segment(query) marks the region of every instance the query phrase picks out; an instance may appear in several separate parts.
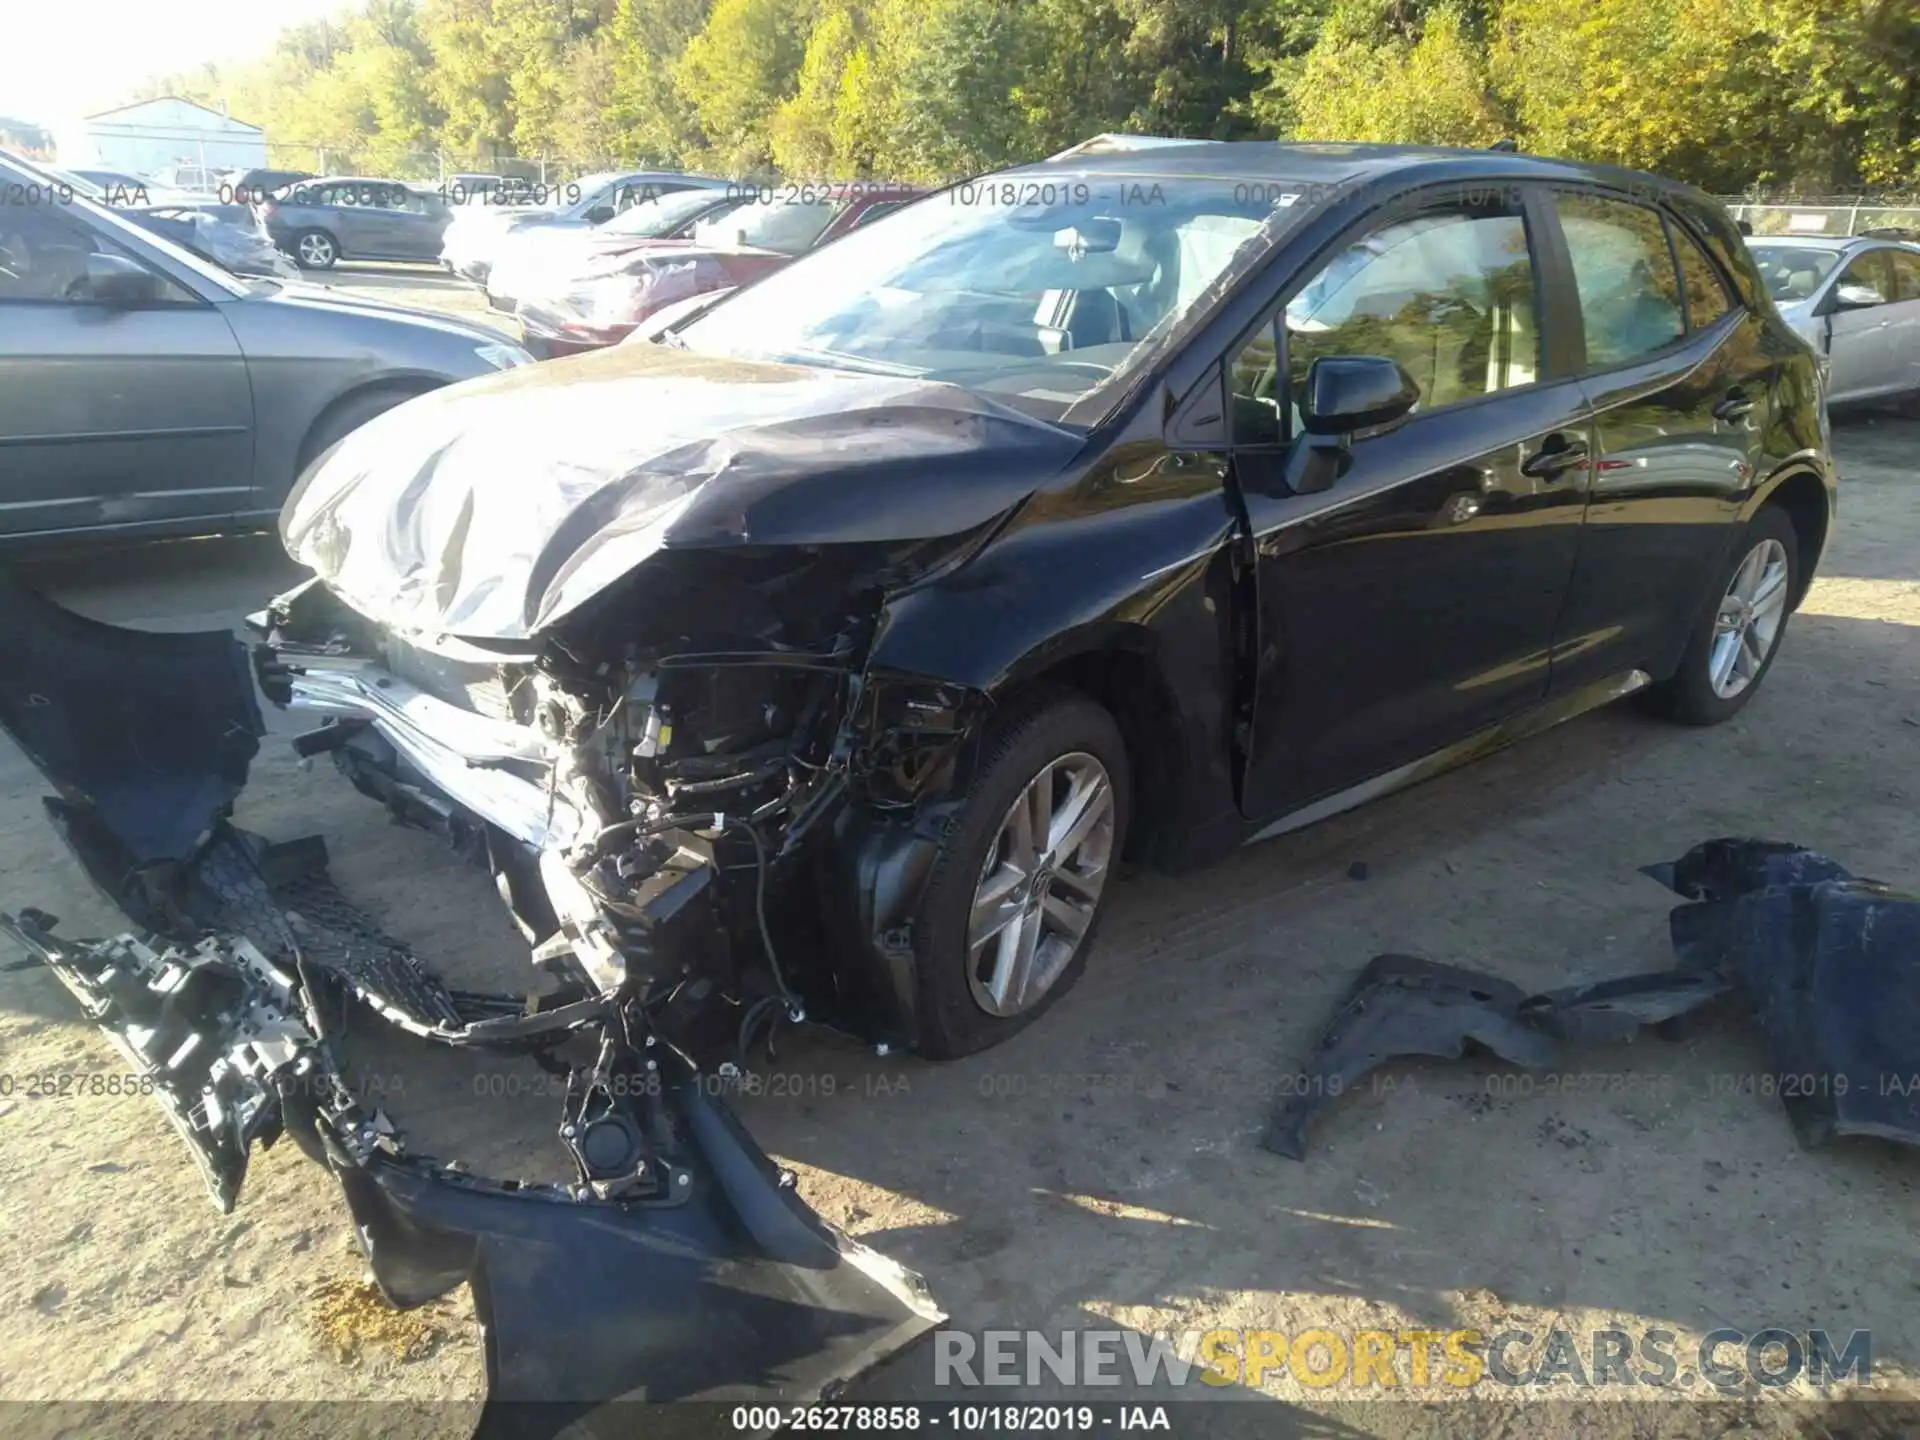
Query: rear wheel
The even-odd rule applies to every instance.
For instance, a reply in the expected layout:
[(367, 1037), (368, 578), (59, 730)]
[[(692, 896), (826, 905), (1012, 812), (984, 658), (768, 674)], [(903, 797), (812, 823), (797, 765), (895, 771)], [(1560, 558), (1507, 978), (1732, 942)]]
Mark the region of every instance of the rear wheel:
[(338, 260), (338, 246), (332, 236), (321, 230), (309, 230), (300, 233), (295, 239), (293, 248), (295, 261), (304, 269), (330, 269)]
[(1790, 517), (1778, 506), (1767, 506), (1754, 515), (1716, 587), (1716, 603), (1699, 621), (1675, 675), (1651, 694), (1656, 708), (1685, 724), (1716, 724), (1731, 717), (1749, 701), (1772, 664), (1790, 617), (1790, 603), (1799, 586), (1798, 538)]
[(914, 922), (921, 1051), (934, 1058), (953, 1058), (988, 1048), (1023, 1030), (1079, 978), (1102, 911), (1129, 818), (1130, 786), (1125, 746), (1112, 716), (1092, 700), (1070, 692), (1052, 692), (1011, 713), (987, 740), (984, 759), (951, 826)]

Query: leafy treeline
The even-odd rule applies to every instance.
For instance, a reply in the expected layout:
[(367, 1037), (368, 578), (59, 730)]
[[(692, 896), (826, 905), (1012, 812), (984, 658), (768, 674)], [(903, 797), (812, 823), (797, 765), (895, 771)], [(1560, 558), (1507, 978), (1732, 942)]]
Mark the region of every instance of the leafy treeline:
[(233, 113), (265, 126), (279, 161), (321, 146), (363, 168), (414, 172), (437, 150), (465, 165), (546, 154), (576, 171), (589, 164), (640, 162), (809, 178), (955, 176), (1050, 153), (1090, 134), (1118, 130), (1215, 138), (1296, 137), (1481, 145), (1508, 136), (1530, 151), (1649, 167), (1726, 193), (1757, 186), (1815, 192), (1910, 188), (1920, 167), (1920, 0), (882, 0), (364, 0), (338, 20), (290, 28), (261, 60), (158, 81), (150, 91), (230, 103)]

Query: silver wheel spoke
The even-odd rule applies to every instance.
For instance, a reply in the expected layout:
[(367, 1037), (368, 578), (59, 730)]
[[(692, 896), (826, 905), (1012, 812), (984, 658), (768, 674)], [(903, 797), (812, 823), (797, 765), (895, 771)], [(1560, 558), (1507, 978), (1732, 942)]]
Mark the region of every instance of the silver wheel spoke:
[(1076, 776), (1066, 804), (1056, 816), (1050, 834), (1047, 858), (1057, 866), (1069, 859), (1085, 840), (1091, 829), (1110, 814), (1109, 788), (1104, 775), (1082, 775)]
[(1042, 913), (1058, 932), (1073, 941), (1078, 941), (1085, 933), (1091, 922), (1093, 906), (1089, 903), (1073, 901), (1056, 892), (1047, 896), (1042, 905)]
[(1722, 691), (1727, 684), (1740, 649), (1740, 635), (1738, 630), (1729, 629), (1716, 639), (1710, 656), (1710, 678), (1715, 690)]
[(1010, 868), (1004, 867), (984, 882), (976, 895), (970, 923), (969, 943), (974, 951), (1005, 929), (1021, 913), (1022, 899), (1013, 895), (1024, 877)]
[(1025, 1007), (1030, 975), (1042, 928), (1038, 913), (1023, 908), (1016, 923), (1001, 932), (993, 975), (988, 984), (989, 992), (1003, 1013), (1014, 1013)]
[(1769, 568), (1763, 578), (1751, 602), (1751, 607), (1755, 615), (1770, 614), (1782, 608), (1786, 600), (1787, 574), (1784, 566)]
[(1106, 880), (1106, 867), (1104, 863), (1097, 867), (1083, 870), (1064, 868), (1054, 871), (1053, 882), (1056, 892), (1062, 887), (1069, 888), (1082, 898), (1090, 902), (1097, 901)]
[(1755, 544), (1736, 569), (1717, 612), (1707, 663), (1709, 682), (1717, 695), (1729, 699), (1739, 694), (1760, 675), (1779, 633), (1785, 612), (1791, 575), (1786, 551), (1778, 540), (1768, 539)]
[(1036, 1004), (1068, 968), (1093, 922), (1105, 886), (1113, 842), (1114, 796), (1108, 773), (1095, 757), (1078, 751), (1057, 758), (1039, 771), (1010, 805), (977, 884), (968, 923), (968, 979), (975, 1001), (988, 1013), (1006, 1018)]

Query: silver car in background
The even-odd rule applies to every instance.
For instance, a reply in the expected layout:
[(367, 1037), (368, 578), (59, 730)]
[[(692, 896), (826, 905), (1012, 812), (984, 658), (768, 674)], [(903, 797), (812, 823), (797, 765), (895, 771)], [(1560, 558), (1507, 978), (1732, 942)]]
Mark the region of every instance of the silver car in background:
[(490, 328), (275, 280), (244, 280), (95, 202), (62, 178), (0, 154), (0, 545), (95, 533), (135, 536), (271, 526), (296, 479), (341, 438), (374, 416), (430, 389), (527, 362), (527, 351)]
[(1920, 393), (1920, 246), (1884, 239), (1768, 236), (1750, 238), (1748, 242), (1780, 313), (1828, 362), (1828, 400), (1834, 403), (1892, 398)]
[(586, 231), (643, 202), (688, 189), (728, 190), (731, 182), (719, 178), (669, 171), (602, 172), (563, 182), (525, 182), (490, 195), (484, 202), (462, 205), (444, 234), (440, 257), (443, 267), (462, 278), (485, 285), (505, 237), (535, 227), (554, 227)]

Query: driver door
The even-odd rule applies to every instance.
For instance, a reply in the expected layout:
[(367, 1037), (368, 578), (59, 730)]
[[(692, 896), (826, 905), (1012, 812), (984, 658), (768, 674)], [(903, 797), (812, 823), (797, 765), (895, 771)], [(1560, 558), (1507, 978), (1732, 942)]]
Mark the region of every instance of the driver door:
[(55, 203), (11, 204), (0, 197), (0, 536), (183, 520), (225, 521), (241, 507), (252, 488), (252, 399), (244, 358), (220, 311), (155, 271), (157, 298), (137, 306), (101, 303), (87, 296), (90, 256), (109, 255), (145, 266), (140, 257), (92, 228), (82, 211)]
[[(1227, 367), (1234, 428), (1233, 470), (1254, 536), (1258, 598), (1257, 675), (1242, 806), (1254, 820), (1295, 811), (1393, 772), (1541, 702), (1548, 691), (1550, 644), (1572, 572), (1589, 480), (1590, 435), (1578, 380), (1552, 363), (1539, 243), (1519, 205), (1419, 207), (1371, 224), (1285, 297), (1272, 328), (1249, 339)], [(1395, 359), (1420, 390), (1415, 410), (1400, 421), (1353, 434), (1345, 470), (1324, 492), (1289, 494), (1284, 478), (1288, 450), (1302, 432), (1298, 401), (1315, 358), (1373, 354)]]

